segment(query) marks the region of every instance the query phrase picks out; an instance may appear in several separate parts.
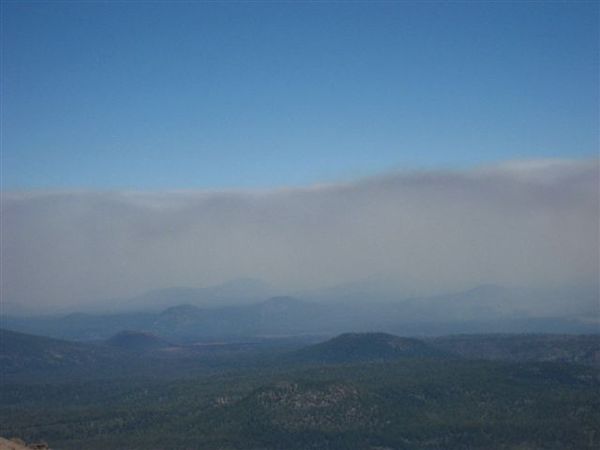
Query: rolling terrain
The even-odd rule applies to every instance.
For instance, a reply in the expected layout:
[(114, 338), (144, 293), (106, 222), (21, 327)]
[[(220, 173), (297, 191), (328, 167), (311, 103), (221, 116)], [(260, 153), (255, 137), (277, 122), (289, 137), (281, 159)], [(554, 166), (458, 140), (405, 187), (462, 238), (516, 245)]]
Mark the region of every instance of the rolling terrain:
[(142, 332), (121, 332), (104, 341), (92, 343), (71, 342), (3, 330), (0, 334), (2, 369), (0, 405), (1, 436), (17, 436), (27, 441), (47, 441), (54, 450), (117, 448), (121, 450), (234, 449), (243, 450), (310, 449), (533, 449), (596, 448), (600, 406), (600, 380), (596, 356), (600, 348), (600, 336), (507, 335), (453, 336), (422, 340), (381, 333), (349, 333), (308, 345), (307, 341), (283, 340), (229, 343), (171, 344), (162, 337)]

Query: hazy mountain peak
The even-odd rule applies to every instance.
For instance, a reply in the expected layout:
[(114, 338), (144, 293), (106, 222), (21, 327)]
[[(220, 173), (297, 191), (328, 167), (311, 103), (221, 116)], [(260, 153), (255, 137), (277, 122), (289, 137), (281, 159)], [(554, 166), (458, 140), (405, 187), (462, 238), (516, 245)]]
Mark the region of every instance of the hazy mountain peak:
[(198, 307), (190, 304), (183, 304), (170, 307), (161, 312), (161, 316), (185, 315), (186, 314), (196, 314), (202, 310)]
[(269, 284), (261, 280), (247, 277), (233, 279), (220, 284), (203, 287), (174, 286), (150, 290), (139, 295), (126, 299), (109, 301), (102, 307), (112, 310), (150, 310), (159, 311), (174, 306), (185, 304), (201, 306), (221, 306), (233, 304), (250, 303), (258, 301), (268, 297), (274, 293)]

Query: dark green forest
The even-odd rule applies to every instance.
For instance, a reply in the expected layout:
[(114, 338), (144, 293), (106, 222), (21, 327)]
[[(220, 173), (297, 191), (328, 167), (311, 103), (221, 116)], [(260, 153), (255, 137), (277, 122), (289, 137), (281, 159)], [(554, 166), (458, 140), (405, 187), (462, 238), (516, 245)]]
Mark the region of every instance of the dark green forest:
[[(600, 441), (600, 375), (593, 357), (598, 350), (598, 336), (488, 336), (437, 338), (428, 342), (376, 333), (344, 335), (318, 345), (291, 344), (258, 348), (250, 346), (206, 354), (188, 354), (184, 357), (157, 356), (156, 340), (151, 338), (152, 350), (140, 354), (140, 339), (135, 339), (135, 349), (76, 343), (3, 332), (3, 341), (21, 342), (20, 355), (30, 355), (18, 368), (16, 353), (3, 350), (2, 359), (10, 362), (11, 372), (3, 369), (0, 408), (0, 435), (32, 441), (44, 440), (55, 450), (86, 449), (374, 449), (596, 449)], [(465, 356), (469, 340), (477, 353), (483, 342), (493, 342), (497, 349), (538, 348), (538, 353), (518, 361)], [(45, 378), (61, 365), (47, 355), (53, 355), (71, 371), (71, 378)], [(577, 362), (565, 361), (565, 349), (578, 349), (591, 358)], [(83, 358), (82, 352), (93, 347), (95, 357)], [(452, 351), (451, 343), (460, 344), (461, 354)], [(536, 340), (546, 343), (535, 347)]]

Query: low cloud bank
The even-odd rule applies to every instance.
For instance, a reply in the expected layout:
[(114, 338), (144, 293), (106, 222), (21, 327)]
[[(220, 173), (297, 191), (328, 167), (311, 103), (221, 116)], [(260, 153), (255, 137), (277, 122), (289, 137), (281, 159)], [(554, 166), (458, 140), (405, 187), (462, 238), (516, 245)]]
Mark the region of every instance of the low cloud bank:
[(401, 292), (424, 294), (456, 290), (482, 284), (547, 287), (599, 283), (599, 161), (528, 161), (464, 171), (434, 171), (393, 173), (341, 184), (262, 191), (186, 192), (11, 192), (2, 194), (2, 301), (8, 304), (44, 310), (72, 305), (85, 306), (104, 298), (125, 297), (150, 289), (171, 286), (203, 286), (242, 276), (264, 279), (286, 292), (373, 278), (391, 279)]

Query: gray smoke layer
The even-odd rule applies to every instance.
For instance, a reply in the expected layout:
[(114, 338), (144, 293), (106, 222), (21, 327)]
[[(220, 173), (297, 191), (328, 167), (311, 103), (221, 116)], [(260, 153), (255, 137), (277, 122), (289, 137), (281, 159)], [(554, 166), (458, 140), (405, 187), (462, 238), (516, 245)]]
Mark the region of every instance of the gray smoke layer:
[(264, 191), (182, 192), (11, 192), (2, 194), (2, 302), (43, 310), (70, 305), (86, 306), (101, 299), (134, 295), (149, 289), (171, 286), (203, 286), (242, 276), (263, 279), (289, 292), (378, 277), (393, 281), (399, 290), (423, 295), (466, 288), (481, 284), (545, 287), (597, 283), (599, 270), (599, 161), (530, 161), (464, 171), (438, 171), (388, 174), (348, 183)]

